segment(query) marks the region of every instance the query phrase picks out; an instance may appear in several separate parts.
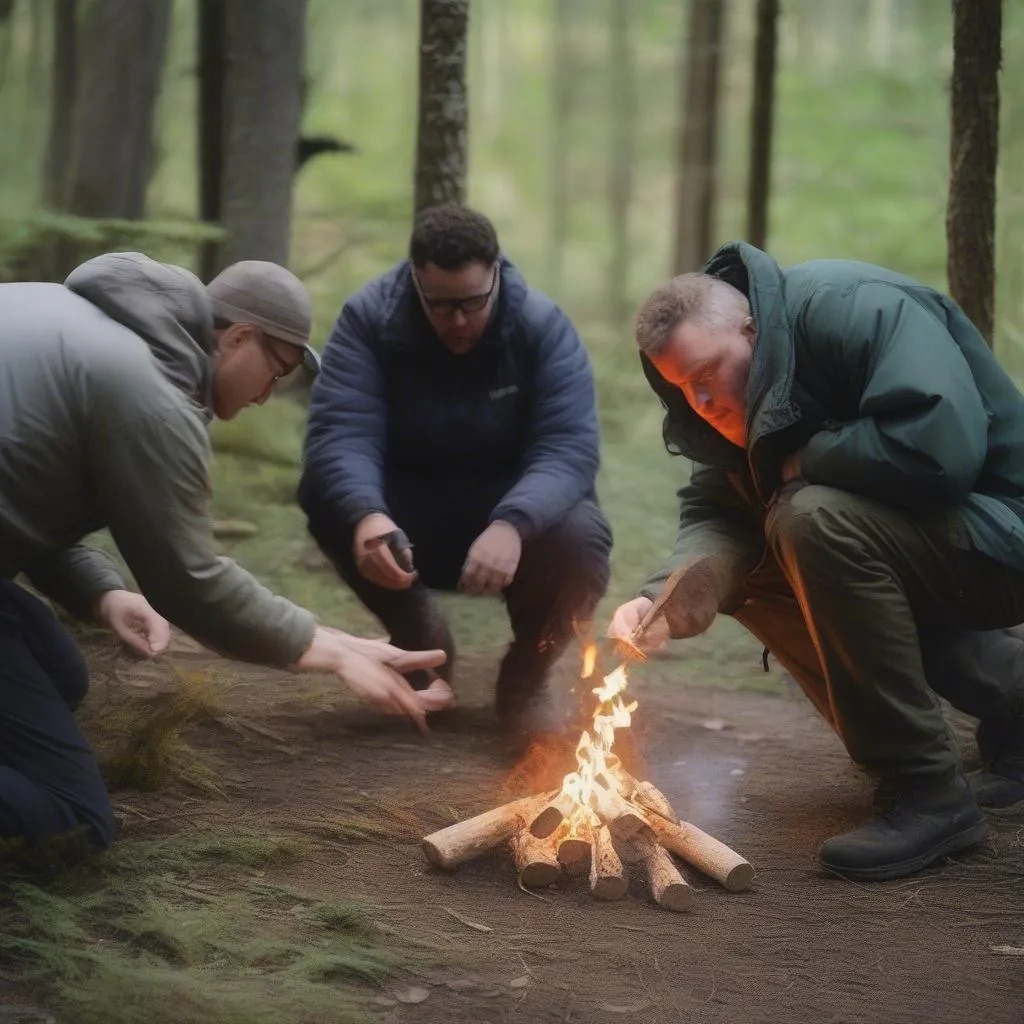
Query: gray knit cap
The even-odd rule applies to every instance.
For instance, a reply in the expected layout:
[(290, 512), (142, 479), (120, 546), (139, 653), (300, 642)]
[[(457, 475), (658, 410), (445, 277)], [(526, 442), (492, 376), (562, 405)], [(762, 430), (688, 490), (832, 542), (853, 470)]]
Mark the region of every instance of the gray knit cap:
[(268, 336), (282, 342), (300, 347), (304, 350), (303, 367), (314, 376), (320, 369), (319, 357), (309, 344), (312, 326), (311, 300), (305, 286), (293, 273), (273, 262), (248, 260), (235, 263), (227, 267), (206, 286), (212, 303), (215, 318), (234, 323), (251, 323), (263, 329)]

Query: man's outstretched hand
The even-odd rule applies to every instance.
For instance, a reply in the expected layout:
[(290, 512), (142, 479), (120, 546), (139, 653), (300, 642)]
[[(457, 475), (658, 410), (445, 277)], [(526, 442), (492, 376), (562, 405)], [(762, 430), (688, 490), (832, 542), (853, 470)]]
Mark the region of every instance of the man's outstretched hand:
[(462, 572), (458, 588), (465, 593), (477, 596), (494, 596), (501, 593), (512, 581), (517, 570), (522, 551), (522, 540), (517, 530), (509, 523), (497, 519), (486, 528), (470, 547)]
[(436, 668), (445, 662), (447, 656), (443, 650), (408, 652), (383, 641), (362, 639), (327, 627), (318, 627), (309, 648), (294, 666), (302, 671), (327, 671), (335, 673), (358, 697), (389, 713), (404, 715), (412, 719), (422, 732), (427, 732), (426, 714), (449, 706), (452, 699), (451, 691), (443, 680), (435, 680), (427, 691), (414, 691), (401, 673), (415, 670)]
[(169, 622), (157, 613), (143, 595), (125, 590), (112, 590), (103, 594), (97, 601), (94, 608), (95, 616), (117, 635), (124, 643), (143, 656), (151, 658), (158, 656), (166, 650), (170, 642), (171, 630)]

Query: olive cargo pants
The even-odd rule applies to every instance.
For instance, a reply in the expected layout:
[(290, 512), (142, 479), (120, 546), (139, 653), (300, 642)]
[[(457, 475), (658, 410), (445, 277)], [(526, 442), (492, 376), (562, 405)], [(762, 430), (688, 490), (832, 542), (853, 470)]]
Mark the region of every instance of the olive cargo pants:
[(936, 775), (950, 772), (959, 761), (937, 694), (965, 713), (983, 720), (1024, 715), (1024, 641), (1007, 628), (1024, 622), (1024, 574), (979, 553), (954, 545), (944, 521), (921, 521), (871, 499), (824, 486), (791, 484), (781, 490), (766, 519), (766, 554), (761, 564), (748, 576), (740, 604), (730, 612), (778, 658), (841, 737), (853, 761), (883, 776)]

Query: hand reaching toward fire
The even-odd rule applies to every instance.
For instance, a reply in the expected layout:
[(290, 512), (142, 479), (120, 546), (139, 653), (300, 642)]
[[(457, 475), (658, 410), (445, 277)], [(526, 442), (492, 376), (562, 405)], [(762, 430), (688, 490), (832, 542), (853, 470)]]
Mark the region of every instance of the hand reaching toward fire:
[[(621, 605), (616, 609), (608, 629), (609, 638), (633, 641), (634, 635), (644, 617), (652, 606), (653, 601), (646, 597), (641, 596)], [(635, 639), (640, 649), (649, 652), (662, 647), (669, 638), (669, 628), (664, 616), (658, 616), (642, 636)]]
[(443, 650), (408, 652), (383, 641), (361, 639), (328, 627), (318, 626), (311, 645), (294, 667), (302, 671), (333, 671), (356, 695), (388, 712), (405, 715), (413, 719), (422, 732), (427, 732), (426, 714), (443, 708), (451, 704), (451, 692), (444, 680), (436, 680), (427, 691), (415, 692), (401, 673), (414, 670), (436, 668), (447, 660)]

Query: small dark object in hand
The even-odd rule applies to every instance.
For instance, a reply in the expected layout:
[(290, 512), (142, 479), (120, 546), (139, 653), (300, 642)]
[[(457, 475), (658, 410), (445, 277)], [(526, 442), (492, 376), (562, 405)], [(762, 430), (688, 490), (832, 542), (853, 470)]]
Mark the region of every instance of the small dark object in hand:
[(378, 538), (386, 543), (399, 567), (405, 572), (410, 573), (414, 571), (412, 555), (412, 546), (406, 534), (400, 528), (384, 534)]

